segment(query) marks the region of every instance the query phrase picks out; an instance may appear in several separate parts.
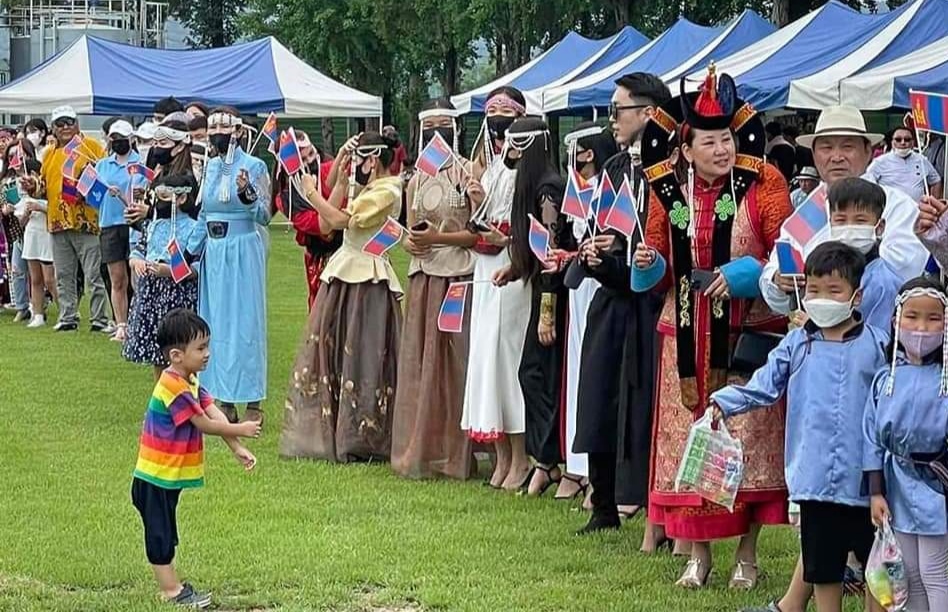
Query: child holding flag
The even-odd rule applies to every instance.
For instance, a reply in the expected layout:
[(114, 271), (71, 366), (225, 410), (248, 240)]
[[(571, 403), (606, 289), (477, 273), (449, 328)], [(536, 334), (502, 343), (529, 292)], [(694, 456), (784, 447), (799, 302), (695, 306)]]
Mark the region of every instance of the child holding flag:
[(945, 440), (948, 429), (948, 374), (945, 356), (945, 327), (948, 316), (948, 297), (940, 282), (923, 277), (907, 282), (899, 293), (890, 349), (892, 364), (878, 373), (873, 383), (864, 416), (864, 468), (871, 499), (872, 520), (878, 526), (889, 520), (902, 550), (910, 596), (904, 609), (914, 611), (948, 611), (948, 517), (943, 486), (926, 465), (931, 459), (944, 462)]
[[(862, 304), (860, 287), (866, 260), (856, 249), (831, 241), (817, 247), (806, 261), (807, 286), (803, 304), (810, 318), (804, 327), (791, 331), (769, 355), (767, 363), (744, 385), (730, 385), (710, 395), (716, 417), (729, 419), (773, 404), (786, 393), (787, 399), (785, 454), (785, 476), (791, 500), (801, 505), (802, 580), (813, 585), (818, 612), (840, 612), (842, 599), (842, 580), (848, 552), (852, 550), (862, 563), (866, 563), (873, 538), (867, 498), (860, 489), (863, 458), (860, 425), (876, 372), (886, 364), (884, 349), (889, 334), (866, 324), (856, 309)], [(868, 595), (867, 609), (873, 609), (871, 599)]]
[(342, 150), (341, 163), (353, 165), (352, 177), (362, 190), (343, 211), (339, 208), (349, 186), (346, 180), (337, 181), (328, 202), (319, 192), (312, 174), (301, 178), (303, 194), (318, 213), (324, 230), (344, 230), (342, 246), (333, 254), (322, 273), (320, 289), (304, 333), (304, 339), (296, 357), (288, 393), (280, 451), (283, 457), (304, 457), (339, 462), (389, 458), (401, 316), (399, 301), (403, 290), (383, 248), (377, 257), (366, 252), (379, 241), (380, 229), (392, 226), (390, 218), (398, 216), (402, 193), (401, 179), (388, 171), (394, 157), (394, 142), (373, 131), (361, 134), (353, 151)]
[(140, 241), (131, 246), (130, 265), (139, 279), (137, 290), (132, 301), (127, 339), (122, 353), (129, 362), (153, 364), (156, 381), (168, 363), (158, 344), (157, 331), (161, 322), (170, 311), (177, 309), (195, 310), (197, 306), (198, 286), (196, 273), (178, 283), (172, 278), (170, 245), (173, 238), (179, 246), (187, 244), (196, 225), (197, 212), (194, 206), (196, 187), (190, 175), (160, 177), (152, 190), (154, 201), (151, 216), (144, 221)]

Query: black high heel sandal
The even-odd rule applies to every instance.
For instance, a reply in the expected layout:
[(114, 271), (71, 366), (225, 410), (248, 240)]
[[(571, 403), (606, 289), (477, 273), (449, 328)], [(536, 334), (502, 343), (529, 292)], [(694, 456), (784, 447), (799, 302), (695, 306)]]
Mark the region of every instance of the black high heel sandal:
[(578, 479), (564, 473), (561, 477), (561, 484), (563, 480), (575, 483), (579, 487), (572, 495), (561, 497), (554, 497), (555, 500), (560, 501), (570, 501), (575, 499), (580, 496), (585, 497), (587, 491), (589, 486), (587, 482), (584, 482), (585, 478), (580, 478)]
[(547, 477), (546, 481), (538, 492), (534, 497), (542, 497), (548, 491), (550, 487), (560, 482), (562, 478), (562, 473), (559, 478), (553, 478), (553, 471), (559, 469), (559, 466), (547, 467), (537, 464), (531, 470), (528, 478), (520, 487), (523, 494), (529, 495), (529, 487), (533, 478), (537, 472), (541, 472), (545, 473)]

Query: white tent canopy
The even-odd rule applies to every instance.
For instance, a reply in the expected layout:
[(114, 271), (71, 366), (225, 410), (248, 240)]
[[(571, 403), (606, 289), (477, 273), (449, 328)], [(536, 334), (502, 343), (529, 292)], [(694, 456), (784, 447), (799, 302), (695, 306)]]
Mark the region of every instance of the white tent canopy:
[(156, 100), (171, 95), (183, 100), (199, 100), (211, 105), (231, 105), (246, 113), (275, 113), (289, 117), (380, 117), (382, 108), (382, 98), (353, 89), (326, 76), (299, 59), (273, 37), (219, 49), (175, 50), (136, 47), (84, 35), (35, 69), (0, 89), (0, 111), (21, 114), (48, 113), (57, 106), (70, 103), (79, 114), (111, 115), (122, 114), (146, 115), (151, 113)]

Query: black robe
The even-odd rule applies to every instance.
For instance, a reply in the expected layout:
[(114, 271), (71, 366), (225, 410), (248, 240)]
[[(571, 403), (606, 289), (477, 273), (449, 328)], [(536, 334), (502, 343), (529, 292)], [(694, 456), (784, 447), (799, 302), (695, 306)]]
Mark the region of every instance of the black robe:
[[(537, 274), (531, 281), (532, 298), (531, 309), (519, 372), (519, 380), (524, 398), (526, 422), (526, 453), (541, 464), (554, 465), (563, 462), (560, 437), (560, 418), (568, 304), (568, 291), (563, 283), (564, 271), (553, 274)], [(575, 250), (575, 241), (567, 218), (560, 211), (565, 188), (564, 180), (552, 171), (542, 179), (538, 191), (534, 215), (550, 232), (550, 248)], [(544, 346), (539, 342), (538, 330), (541, 296), (544, 292), (556, 295), (555, 341), (551, 347)]]
[[(572, 451), (579, 453), (616, 453), (616, 500), (618, 504), (644, 505), (647, 500), (650, 449), (651, 445), (653, 401), (656, 371), (656, 328), (662, 301), (651, 293), (633, 293), (630, 282), (631, 271), (627, 263), (627, 238), (610, 230), (609, 234), (617, 236), (612, 249), (601, 256), (602, 264), (596, 269), (583, 266), (584, 272), (601, 283), (589, 309), (583, 342), (578, 394), (577, 429)], [(615, 185), (619, 185), (631, 169), (628, 153), (621, 153), (607, 162), (606, 169)], [(636, 170), (634, 194), (643, 177)], [(633, 247), (641, 239), (637, 229), (633, 237)], [(639, 213), (641, 223), (646, 224), (646, 211)]]

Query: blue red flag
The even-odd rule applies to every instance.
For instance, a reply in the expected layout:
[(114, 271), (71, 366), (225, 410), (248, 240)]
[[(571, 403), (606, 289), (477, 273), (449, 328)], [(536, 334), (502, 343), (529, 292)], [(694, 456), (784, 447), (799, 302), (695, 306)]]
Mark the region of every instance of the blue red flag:
[(68, 153), (64, 161), (62, 168), (62, 172), (65, 177), (74, 178), (77, 164), (78, 160), (78, 156), (73, 153)]
[(87, 164), (82, 173), (77, 184), (77, 189), (80, 194), (85, 197), (97, 180), (98, 176), (96, 171), (92, 164)]
[(636, 229), (635, 204), (635, 200), (629, 179), (626, 175), (611, 208), (605, 220), (605, 226), (613, 229), (627, 236), (631, 236)]
[(530, 221), (530, 225), (528, 239), (530, 249), (545, 268), (550, 264), (547, 261), (550, 234), (546, 227), (535, 218), (532, 214), (528, 214)]
[(82, 143), (82, 138), (77, 134), (63, 147), (64, 151), (67, 155), (71, 155), (76, 152)]
[(567, 185), (566, 190), (561, 208), (562, 213), (576, 219), (584, 221), (588, 219), (591, 202), (596, 189), (589, 185), (577, 171), (571, 168), (568, 172)]
[(9, 168), (11, 169), (16, 170), (22, 167), (23, 163), (22, 147), (18, 145), (15, 148), (11, 156), (9, 163)]
[(61, 199), (64, 203), (72, 205), (78, 203), (79, 195), (77, 188), (77, 181), (68, 175), (64, 175), (62, 181)]
[(272, 111), (268, 116), (261, 129), (261, 134), (270, 141), (270, 145), (269, 149), (272, 151), (274, 146), (277, 144), (279, 137), (277, 117)]
[(829, 226), (829, 220), (826, 184), (820, 184), (783, 224), (783, 231), (796, 242), (799, 247), (805, 251), (808, 244), (822, 231)]
[(471, 283), (463, 282), (450, 284), (447, 290), (440, 309), (438, 319), (438, 327), (441, 332), (452, 333), (458, 333), (462, 332), (467, 291)]
[(136, 176), (141, 176), (149, 183), (153, 182), (156, 177), (156, 171), (141, 163), (135, 163), (131, 164), (128, 164), (127, 169), (128, 174), (133, 177)]
[(593, 212), (595, 213), (597, 226), (600, 231), (607, 230), (606, 219), (614, 203), (617, 194), (608, 172), (603, 172), (601, 181), (599, 185), (597, 196), (592, 200), (591, 205)]
[(282, 166), (289, 175), (293, 175), (302, 170), (303, 165), (301, 156), (296, 139), (294, 130), (291, 126), (288, 131), (281, 132), (279, 136), (279, 141), (278, 156)]
[(431, 177), (435, 177), (438, 173), (448, 162), (453, 156), (453, 150), (439, 133), (436, 132), (434, 136), (424, 148), (416, 162), (416, 169)]
[(942, 95), (915, 91), (910, 91), (910, 102), (912, 106), (912, 113), (917, 129), (936, 132), (943, 134), (948, 134), (948, 97)]
[(176, 284), (180, 283), (192, 274), (192, 270), (185, 258), (176, 238), (172, 238), (168, 245), (168, 251), (170, 258), (169, 265), (171, 269), (171, 274), (172, 278)]
[(381, 257), (400, 242), (405, 230), (395, 219), (389, 217), (385, 223), (378, 231), (362, 248), (363, 252), (377, 257)]
[(803, 256), (801, 252), (793, 246), (792, 242), (786, 241), (776, 241), (775, 246), (778, 259), (778, 263), (779, 271), (782, 276), (803, 276), (805, 268)]

